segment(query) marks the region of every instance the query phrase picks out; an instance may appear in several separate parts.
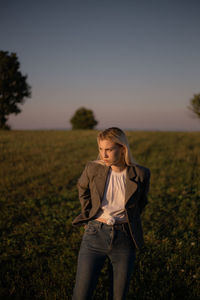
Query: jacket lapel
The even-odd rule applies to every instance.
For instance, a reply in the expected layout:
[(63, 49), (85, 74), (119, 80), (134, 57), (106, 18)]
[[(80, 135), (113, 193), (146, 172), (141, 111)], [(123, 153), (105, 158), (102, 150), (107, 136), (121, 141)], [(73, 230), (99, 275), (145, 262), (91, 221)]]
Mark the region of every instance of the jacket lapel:
[[(136, 180), (137, 176), (136, 171), (135, 173), (135, 168), (133, 167), (128, 166), (127, 169), (126, 189), (125, 190), (125, 203), (127, 203), (130, 198), (136, 191), (138, 187), (138, 184)], [(106, 181), (110, 167), (100, 165), (94, 178), (96, 189), (100, 198), (100, 200), (102, 200), (104, 192)]]
[(126, 187), (125, 194), (125, 204), (127, 203), (130, 198), (136, 191), (138, 187), (138, 184), (136, 180), (137, 175), (135, 171), (135, 168), (133, 167), (128, 166), (127, 171)]
[(99, 169), (95, 175), (94, 179), (96, 187), (96, 189), (99, 195), (100, 199), (101, 200), (102, 200), (104, 192), (106, 181), (110, 167), (100, 165)]

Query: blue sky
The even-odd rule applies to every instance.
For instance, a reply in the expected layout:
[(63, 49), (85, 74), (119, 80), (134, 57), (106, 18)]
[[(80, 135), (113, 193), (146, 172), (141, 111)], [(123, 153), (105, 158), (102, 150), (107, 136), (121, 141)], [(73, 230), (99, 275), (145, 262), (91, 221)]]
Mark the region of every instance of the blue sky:
[(200, 20), (199, 16), (200, 6), (200, 0), (145, 0), (138, 1), (130, 0), (120, 0), (38, 1), (14, 1), (5, 1), (1, 4), (0, 19), (0, 49), (17, 53), (21, 66), (22, 73), (28, 75), (28, 81), (32, 88), (32, 98), (27, 100), (22, 107), (22, 114), (11, 116), (8, 121), (14, 129), (51, 129), (70, 128), (70, 118), (79, 107), (85, 107), (93, 110), (96, 118), (99, 122), (97, 128), (104, 128), (112, 126), (117, 126), (123, 129), (154, 130), (200, 130), (200, 120), (191, 118), (187, 106), (193, 95), (200, 92)]

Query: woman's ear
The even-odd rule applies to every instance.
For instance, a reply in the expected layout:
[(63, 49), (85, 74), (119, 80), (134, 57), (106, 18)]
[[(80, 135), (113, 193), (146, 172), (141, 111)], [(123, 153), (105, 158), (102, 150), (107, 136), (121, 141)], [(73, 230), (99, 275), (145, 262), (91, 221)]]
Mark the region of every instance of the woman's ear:
[(122, 147), (122, 152), (125, 156), (126, 150), (126, 149), (123, 145)]
[(126, 150), (124, 146), (122, 146), (121, 149), (121, 156), (122, 154), (124, 161), (125, 159)]

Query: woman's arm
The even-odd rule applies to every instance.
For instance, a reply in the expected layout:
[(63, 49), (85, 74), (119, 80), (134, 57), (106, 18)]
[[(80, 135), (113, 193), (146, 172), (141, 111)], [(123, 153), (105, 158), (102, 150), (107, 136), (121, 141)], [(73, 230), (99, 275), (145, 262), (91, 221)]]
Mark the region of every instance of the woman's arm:
[(89, 185), (88, 167), (86, 164), (86, 166), (78, 181), (77, 188), (78, 186), (79, 198), (81, 205), (81, 210), (83, 217), (87, 218), (89, 215), (89, 214), (91, 207), (91, 196), (89, 186)]

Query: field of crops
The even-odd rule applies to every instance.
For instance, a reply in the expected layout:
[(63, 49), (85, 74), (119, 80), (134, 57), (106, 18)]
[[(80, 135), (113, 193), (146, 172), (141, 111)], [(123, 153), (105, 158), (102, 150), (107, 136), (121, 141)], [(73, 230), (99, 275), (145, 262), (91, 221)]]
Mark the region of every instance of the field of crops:
[[(86, 162), (97, 158), (96, 131), (12, 131), (8, 132), (0, 132), (0, 282), (0, 298), (16, 300), (62, 300), (71, 299), (75, 276), (78, 251), (84, 228), (71, 226), (71, 222), (80, 210), (76, 184)], [(145, 247), (137, 255), (135, 271), (132, 277), (129, 293), (127, 299), (136, 300), (158, 300), (173, 299), (195, 300), (200, 299), (200, 249), (198, 244), (200, 228), (200, 133), (168, 132), (129, 132), (127, 134), (135, 160), (140, 164), (148, 167), (151, 171), (151, 183), (149, 197), (149, 202), (142, 216), (145, 239)], [(100, 277), (94, 300), (108, 300), (109, 275), (108, 277), (109, 262), (107, 261)]]

